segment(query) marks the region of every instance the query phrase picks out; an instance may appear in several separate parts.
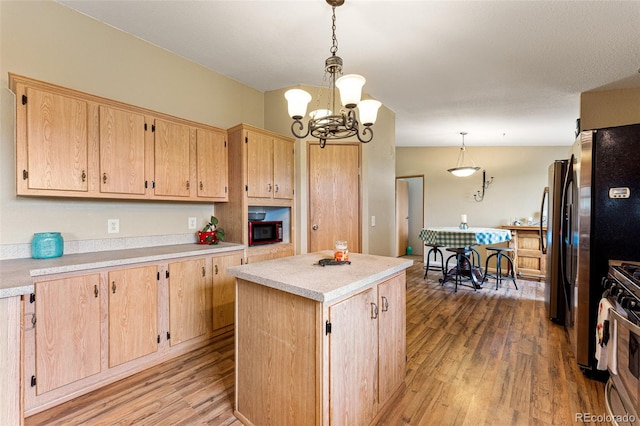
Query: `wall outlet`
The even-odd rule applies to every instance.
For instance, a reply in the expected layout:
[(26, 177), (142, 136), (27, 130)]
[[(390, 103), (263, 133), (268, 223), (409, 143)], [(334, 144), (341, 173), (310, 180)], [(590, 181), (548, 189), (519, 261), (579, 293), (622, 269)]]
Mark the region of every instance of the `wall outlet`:
[(374, 227), (376, 226), (375, 216), (371, 216), (371, 226)]
[(188, 220), (188, 229), (196, 229), (197, 227), (197, 221), (196, 217), (189, 217)]
[(108, 222), (108, 226), (107, 224), (108, 230), (107, 228), (108, 233), (119, 233), (119, 219), (109, 219)]

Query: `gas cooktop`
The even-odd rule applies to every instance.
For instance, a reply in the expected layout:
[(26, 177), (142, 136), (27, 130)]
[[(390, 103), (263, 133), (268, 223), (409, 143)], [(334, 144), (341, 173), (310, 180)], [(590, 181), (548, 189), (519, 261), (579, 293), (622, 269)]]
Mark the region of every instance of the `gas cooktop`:
[(635, 284), (635, 285), (640, 286), (640, 265), (636, 264), (627, 263), (623, 263), (618, 266), (613, 266), (614, 269), (618, 271)]

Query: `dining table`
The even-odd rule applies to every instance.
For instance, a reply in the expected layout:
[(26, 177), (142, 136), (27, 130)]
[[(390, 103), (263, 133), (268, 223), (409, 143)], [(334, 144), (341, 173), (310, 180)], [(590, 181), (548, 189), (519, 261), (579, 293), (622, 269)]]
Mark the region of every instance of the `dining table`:
[[(485, 227), (475, 227), (461, 228), (457, 226), (455, 227), (428, 227), (421, 230), (418, 236), (426, 244), (430, 244), (452, 248), (464, 248), (471, 251), (471, 246), (497, 244), (511, 240), (511, 231), (504, 229)], [(462, 273), (469, 278), (470, 278), (475, 288), (481, 288), (482, 276), (482, 270), (480, 266), (473, 265), (472, 262), (466, 262), (462, 267)], [(450, 271), (448, 271), (441, 281), (443, 284), (458, 272), (455, 268)], [(482, 264), (481, 259), (478, 264)]]

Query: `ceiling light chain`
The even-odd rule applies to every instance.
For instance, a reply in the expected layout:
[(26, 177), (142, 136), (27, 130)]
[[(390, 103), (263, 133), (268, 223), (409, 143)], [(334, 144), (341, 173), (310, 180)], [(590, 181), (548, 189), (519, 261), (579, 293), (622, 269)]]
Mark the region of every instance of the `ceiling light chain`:
[[(326, 0), (328, 4), (332, 6), (332, 45), (330, 49), (331, 55), (325, 62), (325, 72), (322, 85), (319, 90), (317, 100), (319, 104), (320, 95), (328, 74), (331, 93), (330, 104), (326, 109), (317, 109), (309, 113), (310, 119), (305, 133), (302, 120), (306, 113), (308, 104), (312, 98), (308, 92), (300, 89), (291, 89), (284, 94), (288, 102), (288, 110), (290, 117), (294, 120), (291, 126), (292, 134), (299, 139), (303, 139), (310, 134), (320, 140), (320, 148), (324, 147), (327, 140), (334, 140), (348, 138), (354, 136), (362, 143), (369, 143), (373, 137), (373, 131), (371, 127), (376, 121), (377, 113), (381, 103), (373, 99), (361, 100), (362, 87), (366, 81), (364, 77), (354, 74), (342, 75), (342, 58), (337, 56), (338, 44), (336, 33), (336, 21), (335, 8), (343, 4), (345, 0)], [(340, 90), (340, 96), (343, 107), (337, 112), (336, 87)], [(357, 106), (361, 122), (359, 122), (355, 110)]]
[(336, 7), (334, 4), (332, 7), (332, 46), (330, 49), (330, 53), (334, 56), (336, 55), (338, 48), (338, 44), (336, 34), (336, 16), (335, 11)]

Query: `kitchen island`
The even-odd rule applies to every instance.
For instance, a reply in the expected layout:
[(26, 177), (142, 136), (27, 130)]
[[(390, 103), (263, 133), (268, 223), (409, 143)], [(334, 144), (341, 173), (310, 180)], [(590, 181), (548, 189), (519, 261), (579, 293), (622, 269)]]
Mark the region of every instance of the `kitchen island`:
[(236, 277), (236, 358), (235, 415), (246, 425), (289, 425), (370, 424), (401, 388), (404, 382), (406, 358), (406, 269), (414, 262), (404, 259), (351, 253), (348, 264), (320, 266), (319, 260), (332, 258), (333, 252), (325, 251), (228, 268), (227, 273)]

